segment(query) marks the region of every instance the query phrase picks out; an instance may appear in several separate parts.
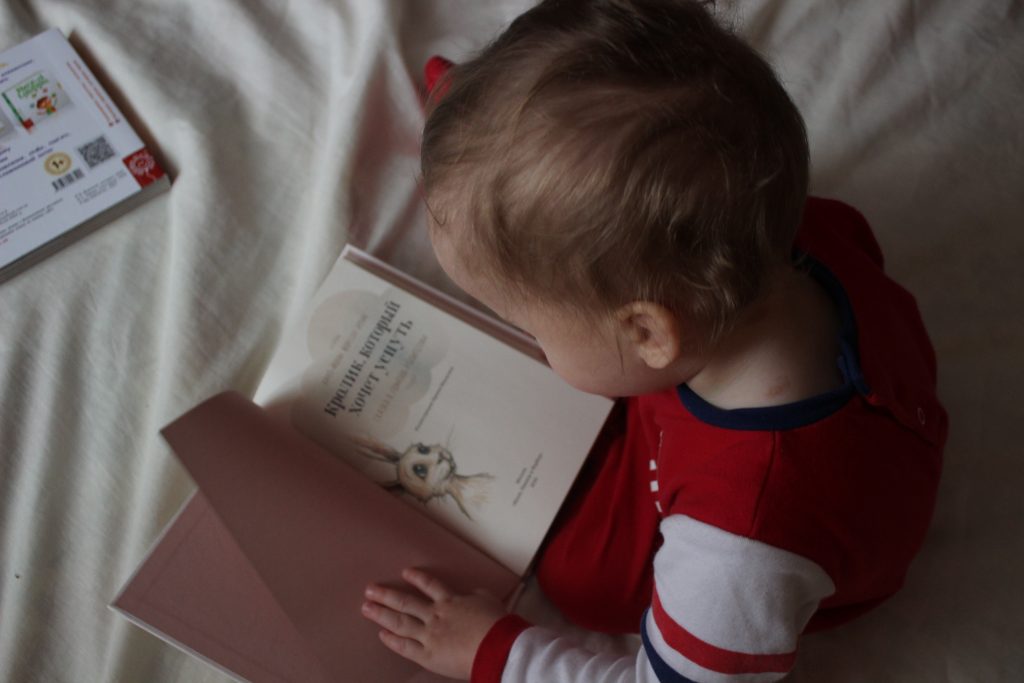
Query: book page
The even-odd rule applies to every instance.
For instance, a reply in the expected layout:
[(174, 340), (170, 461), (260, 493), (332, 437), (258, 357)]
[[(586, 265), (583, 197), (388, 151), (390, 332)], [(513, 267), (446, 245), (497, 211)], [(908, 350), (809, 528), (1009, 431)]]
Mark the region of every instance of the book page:
[(331, 271), (302, 320), (289, 332), (270, 365), (256, 398), (272, 415), (292, 425), (401, 498), (478, 547), (518, 574), (524, 574), (611, 408), (611, 400), (579, 392), (563, 382), (548, 367), (342, 257)]
[[(227, 391), (204, 402), (165, 428), (161, 433), (201, 490), (202, 502), (185, 509), (194, 515), (180, 517), (131, 581), (118, 605), (170, 638), (237, 672), (240, 661), (250, 670), (262, 669), (261, 682), (271, 673), (293, 680), (318, 680), (292, 677), (301, 669), (323, 671), (327, 680), (406, 681), (418, 676), (418, 666), (388, 650), (377, 638), (379, 628), (360, 614), (364, 588), (371, 580), (401, 586), (400, 571), (412, 565), (428, 570), (461, 592), (480, 586), (499, 596), (509, 595), (518, 583), (518, 576), (427, 518), (398, 503), (381, 489), (295, 431), (269, 419), (263, 410), (239, 394)], [(237, 614), (198, 607), (208, 601), (230, 611), (232, 603), (252, 600)], [(265, 643), (278, 636), (283, 641), (266, 652), (255, 653), (250, 638)], [(276, 623), (245, 624), (248, 615)], [(236, 580), (226, 595), (220, 583)]]
[(196, 493), (187, 503), (111, 606), (144, 629), (238, 678), (253, 683), (330, 683), (331, 679), (238, 545), (201, 493)]

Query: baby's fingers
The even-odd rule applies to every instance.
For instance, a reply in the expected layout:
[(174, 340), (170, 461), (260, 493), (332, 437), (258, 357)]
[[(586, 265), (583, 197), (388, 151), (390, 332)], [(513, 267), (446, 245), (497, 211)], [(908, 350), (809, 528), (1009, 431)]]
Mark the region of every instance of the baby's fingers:
[(425, 623), (431, 615), (431, 606), (425, 601), (404, 591), (395, 590), (374, 584), (369, 584), (365, 590), (365, 596), (370, 600), (390, 608), (398, 612), (410, 615)]
[(449, 600), (452, 596), (450, 589), (441, 581), (428, 573), (418, 569), (412, 568), (407, 568), (402, 573), (403, 579), (410, 583), (430, 598), (434, 602)]
[(379, 637), (385, 646), (403, 657), (412, 661), (423, 666), (424, 646), (419, 642), (409, 638), (402, 637), (387, 630), (383, 630), (379, 632)]
[(362, 613), (368, 618), (397, 636), (419, 640), (423, 638), (424, 623), (416, 618), (373, 602), (365, 602), (362, 607)]

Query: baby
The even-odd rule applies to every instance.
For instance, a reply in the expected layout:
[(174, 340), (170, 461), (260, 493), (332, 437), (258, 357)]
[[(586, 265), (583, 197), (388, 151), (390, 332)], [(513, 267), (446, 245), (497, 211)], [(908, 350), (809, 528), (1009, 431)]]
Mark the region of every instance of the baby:
[(867, 223), (854, 209), (835, 201), (807, 198), (808, 154), (803, 120), (769, 67), (750, 47), (716, 23), (701, 3), (684, 0), (548, 0), (523, 15), (475, 59), (450, 69), (434, 89), (423, 140), (422, 169), (433, 245), (441, 265), (455, 283), (501, 316), (536, 337), (554, 371), (580, 390), (624, 398), (538, 560), (537, 578), (545, 594), (569, 619), (586, 628), (613, 633), (641, 631), (642, 647), (631, 657), (596, 654), (505, 611), (492, 596), (458, 594), (421, 570), (406, 570), (410, 591), (368, 585), (363, 613), (379, 625), (385, 646), (437, 673), (477, 681), (770, 681), (792, 669), (800, 635), (856, 617), (896, 593), (924, 536), (934, 503), (948, 421), (935, 395), (935, 358), (912, 297), (883, 273), (883, 257)]

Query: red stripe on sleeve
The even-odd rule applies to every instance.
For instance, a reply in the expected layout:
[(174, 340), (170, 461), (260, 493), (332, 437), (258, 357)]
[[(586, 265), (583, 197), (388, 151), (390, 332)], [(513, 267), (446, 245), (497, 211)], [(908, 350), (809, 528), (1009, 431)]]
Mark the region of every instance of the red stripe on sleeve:
[(763, 673), (772, 672), (784, 673), (791, 670), (795, 662), (796, 652), (777, 654), (752, 654), (736, 652), (717, 647), (701, 640), (686, 630), (672, 619), (663, 608), (656, 590), (652, 602), (652, 611), (654, 620), (664, 639), (668, 645), (694, 663), (705, 668), (725, 674)]
[(472, 666), (470, 683), (500, 683), (508, 656), (514, 642), (521, 633), (532, 625), (516, 614), (508, 614), (496, 622), (485, 636), (477, 650)]

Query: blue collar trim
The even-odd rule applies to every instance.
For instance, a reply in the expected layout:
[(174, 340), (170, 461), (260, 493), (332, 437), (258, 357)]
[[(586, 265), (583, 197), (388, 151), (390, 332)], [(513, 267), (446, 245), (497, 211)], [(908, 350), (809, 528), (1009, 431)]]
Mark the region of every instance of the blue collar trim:
[(715, 406), (698, 395), (686, 384), (677, 386), (677, 393), (684, 407), (699, 420), (713, 426), (738, 430), (762, 431), (795, 429), (823, 419), (841, 409), (856, 392), (867, 396), (870, 390), (860, 368), (856, 322), (851, 304), (845, 290), (834, 274), (818, 261), (806, 253), (795, 252), (795, 262), (806, 269), (833, 299), (840, 316), (840, 353), (836, 361), (844, 379), (843, 386), (819, 395), (783, 405), (757, 408), (723, 409)]

